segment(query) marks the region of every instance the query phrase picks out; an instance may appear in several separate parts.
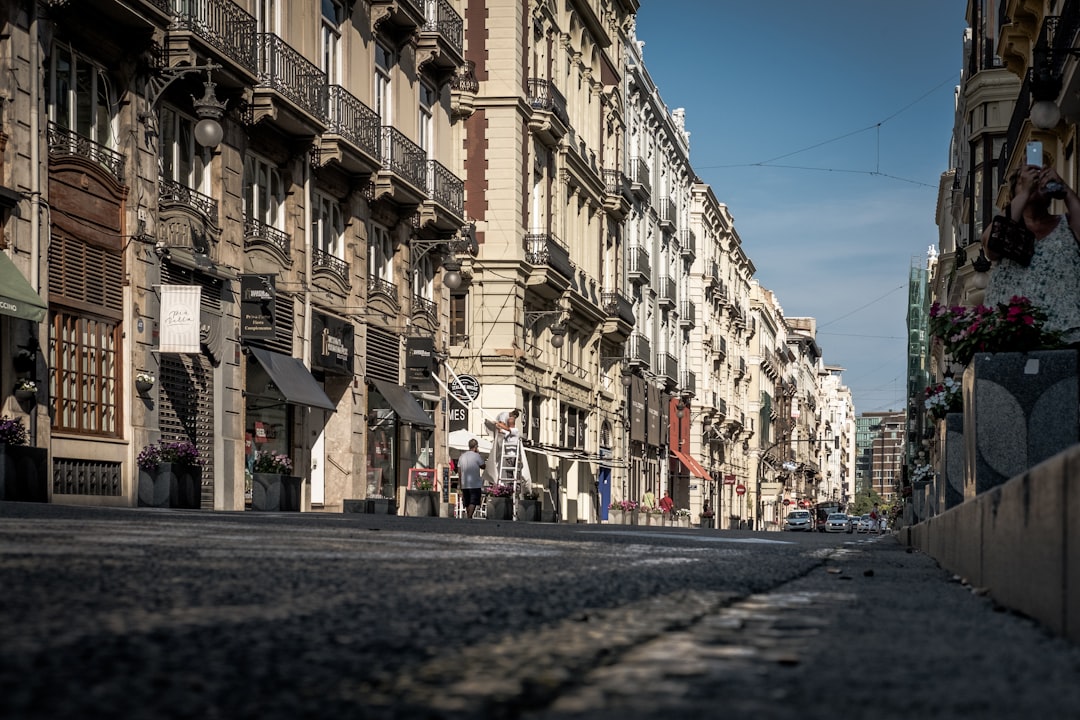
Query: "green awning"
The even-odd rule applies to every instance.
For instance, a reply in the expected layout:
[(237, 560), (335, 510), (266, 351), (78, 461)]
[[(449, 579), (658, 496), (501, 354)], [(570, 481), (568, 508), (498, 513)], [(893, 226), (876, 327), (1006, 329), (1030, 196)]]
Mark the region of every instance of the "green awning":
[(7, 254), (0, 252), (0, 313), (34, 322), (41, 322), (45, 320), (47, 313), (47, 305), (32, 287)]

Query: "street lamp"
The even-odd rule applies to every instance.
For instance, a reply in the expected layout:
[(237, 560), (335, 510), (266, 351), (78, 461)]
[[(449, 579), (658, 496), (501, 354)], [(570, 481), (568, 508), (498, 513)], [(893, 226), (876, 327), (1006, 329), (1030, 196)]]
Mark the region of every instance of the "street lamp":
[(562, 310), (556, 310), (552, 311), (526, 311), (524, 325), (526, 332), (539, 321), (546, 318), (555, 317), (556, 319), (549, 328), (551, 335), (550, 345), (554, 348), (561, 348), (564, 344), (567, 331), (566, 324), (566, 313)]
[(451, 290), (456, 290), (461, 286), (463, 279), (461, 272), (462, 264), (458, 258), (459, 254), (467, 254), (474, 257), (478, 254), (478, 244), (475, 237), (475, 224), (470, 222), (460, 228), (452, 238), (424, 239), (414, 238), (411, 242), (412, 249), (420, 252), (411, 260), (414, 268), (425, 255), (435, 249), (439, 249), (442, 255), (441, 264), (444, 271), (442, 281), (444, 286)]
[[(180, 66), (158, 69), (157, 75), (148, 81), (150, 92), (148, 112), (139, 113), (139, 119), (145, 123), (156, 119), (156, 108), (165, 90), (176, 81), (192, 73), (206, 72), (207, 77), (204, 83), (204, 95), (200, 98), (192, 97), (192, 102), (196, 115), (200, 118), (194, 129), (195, 140), (201, 145), (211, 149), (217, 147), (223, 139), (223, 130), (220, 121), (227, 103), (218, 99), (215, 92), (216, 84), (212, 79), (212, 71), (221, 69), (220, 64), (208, 63), (204, 65)], [(148, 130), (148, 134), (157, 134), (156, 121), (153, 130)]]

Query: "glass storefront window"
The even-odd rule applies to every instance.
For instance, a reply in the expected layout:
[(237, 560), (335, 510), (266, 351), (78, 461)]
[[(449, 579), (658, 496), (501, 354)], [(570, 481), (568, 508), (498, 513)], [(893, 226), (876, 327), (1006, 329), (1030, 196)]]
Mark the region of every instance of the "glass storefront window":
[(379, 402), (386, 406), (386, 402), (377, 391), (372, 390), (370, 397), (368, 436), (367, 497), (396, 498), (396, 470), (395, 459), (397, 454), (396, 431), (396, 419), (392, 410), (388, 407), (376, 407)]
[(292, 405), (287, 403), (285, 397), (273, 382), (263, 367), (252, 356), (248, 364), (245, 394), (246, 439), (245, 448), (246, 474), (250, 475), (253, 469), (256, 452), (267, 452), (291, 457)]

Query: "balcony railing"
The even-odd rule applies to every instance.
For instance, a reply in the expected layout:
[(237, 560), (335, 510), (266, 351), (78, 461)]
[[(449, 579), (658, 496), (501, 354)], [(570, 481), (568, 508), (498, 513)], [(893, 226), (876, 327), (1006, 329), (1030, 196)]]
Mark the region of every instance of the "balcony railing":
[(694, 302), (687, 300), (685, 300), (680, 303), (680, 324), (686, 327), (693, 327), (696, 323), (696, 306)]
[(678, 363), (677, 359), (670, 354), (661, 352), (657, 354), (657, 366), (655, 370), (657, 374), (667, 379), (671, 384), (675, 384), (679, 381)]
[(651, 344), (649, 340), (645, 335), (636, 332), (631, 334), (624, 346), (627, 360), (633, 362), (641, 363), (647, 366), (651, 365)]
[(348, 286), (348, 280), (349, 266), (347, 262), (319, 248), (312, 248), (312, 268), (313, 272), (322, 270), (331, 274)]
[(344, 138), (374, 158), (381, 157), (379, 140), (380, 118), (375, 112), (341, 86), (332, 84), (328, 89), (328, 130)]
[(437, 307), (435, 302), (422, 296), (413, 294), (412, 299), (413, 314), (422, 314), (427, 316), (432, 319), (437, 318)]
[(423, 31), (439, 34), (450, 47), (457, 51), (458, 56), (463, 53), (463, 20), (447, 0), (426, 0), (425, 11), (426, 22)]
[(646, 194), (651, 193), (651, 181), (647, 162), (642, 158), (632, 158), (630, 164), (630, 175), (631, 183), (643, 189)]
[(324, 122), (328, 120), (327, 101), (327, 75), (278, 36), (271, 33), (263, 33), (258, 36), (259, 85), (273, 89), (310, 115)]
[(218, 202), (213, 198), (186, 187), (177, 182), (163, 177), (159, 177), (159, 203), (172, 202), (188, 206), (201, 212), (214, 222), (218, 221)]
[(125, 159), (123, 155), (50, 121), (48, 125), (48, 146), (50, 155), (74, 155), (86, 158), (106, 169), (120, 182), (124, 182)]
[(170, 30), (190, 32), (241, 66), (254, 73), (258, 68), (256, 47), (257, 25), (255, 18), (232, 0), (172, 0), (173, 21)]
[(572, 279), (574, 275), (573, 265), (570, 261), (568, 248), (554, 234), (546, 233), (532, 233), (526, 234), (523, 241), (526, 261), (533, 265), (546, 265), (557, 271), (564, 277)]
[(603, 174), (605, 185), (605, 192), (611, 195), (622, 195), (627, 188), (628, 182), (624, 173), (620, 170), (604, 169)]
[(696, 394), (696, 375), (693, 371), (685, 370), (680, 372), (679, 380), (679, 384), (683, 391), (692, 394)]
[(424, 193), (428, 193), (427, 178), (427, 157), (425, 151), (406, 137), (397, 127), (383, 125), (382, 130), (382, 158), (384, 166)]
[(677, 298), (677, 285), (675, 279), (669, 276), (660, 276), (657, 289), (659, 302), (674, 306)]
[(396, 305), (398, 301), (397, 294), (397, 286), (389, 281), (376, 277), (369, 277), (368, 284), (368, 296), (377, 295), (381, 295), (389, 299)]
[(528, 83), (528, 98), (530, 106), (534, 109), (550, 112), (556, 115), (565, 125), (570, 125), (566, 109), (566, 100), (559, 90), (548, 80), (537, 78), (529, 78)]
[(692, 230), (684, 229), (679, 233), (681, 250), (683, 257), (694, 257), (696, 254), (696, 235)]
[(670, 198), (664, 198), (659, 201), (659, 210), (660, 222), (670, 227), (675, 227), (677, 218), (677, 209), (674, 200)]
[(476, 94), (479, 90), (479, 83), (476, 77), (475, 70), (475, 62), (471, 60), (465, 60), (463, 65), (457, 69), (450, 81), (451, 90), (462, 92)]
[(464, 182), (436, 160), (428, 159), (427, 184), (432, 200), (451, 211), (458, 217), (464, 217)]
[(248, 217), (244, 223), (245, 247), (249, 247), (263, 242), (272, 246), (286, 258), (290, 257), (291, 238), (287, 233), (272, 227), (257, 219)]
[(651, 268), (648, 250), (641, 246), (633, 245), (628, 248), (628, 274), (632, 276), (635, 275), (643, 281), (648, 282), (651, 277)]
[(621, 292), (602, 292), (601, 297), (605, 314), (609, 317), (618, 318), (630, 324), (634, 323), (633, 304)]

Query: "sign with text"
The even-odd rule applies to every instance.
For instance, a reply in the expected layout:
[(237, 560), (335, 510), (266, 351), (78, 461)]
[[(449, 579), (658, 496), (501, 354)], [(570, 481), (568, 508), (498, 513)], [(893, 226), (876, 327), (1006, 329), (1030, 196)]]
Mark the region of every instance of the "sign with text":
[(456, 377), (449, 385), (450, 392), (458, 399), (467, 404), (478, 398), (480, 390), (480, 383), (476, 377), (468, 374), (463, 374)]
[(276, 330), (276, 276), (268, 274), (246, 274), (241, 276), (240, 321), (241, 339), (274, 339)]
[(352, 323), (317, 312), (312, 314), (312, 329), (313, 339), (312, 366), (332, 374), (349, 376), (353, 376), (354, 358), (354, 328)]
[(415, 337), (409, 336), (406, 341), (406, 360), (405, 364), (406, 384), (411, 390), (435, 390), (435, 382), (433, 375), (435, 368), (435, 350), (434, 339), (430, 337)]

